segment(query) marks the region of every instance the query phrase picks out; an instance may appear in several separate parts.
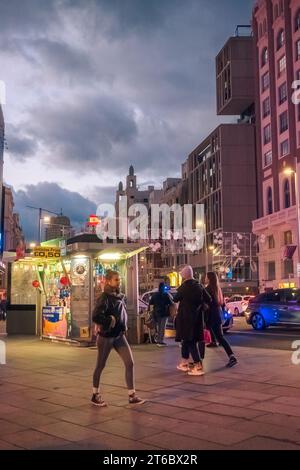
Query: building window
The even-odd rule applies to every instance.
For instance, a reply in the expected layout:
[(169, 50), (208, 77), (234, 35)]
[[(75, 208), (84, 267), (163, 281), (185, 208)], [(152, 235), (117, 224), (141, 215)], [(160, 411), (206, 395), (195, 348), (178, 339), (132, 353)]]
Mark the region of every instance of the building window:
[(263, 24), (263, 32), (266, 33), (267, 31), (267, 23), (266, 19), (264, 19)]
[(282, 278), (284, 279), (288, 279), (294, 274), (293, 261), (292, 259), (287, 259), (283, 261), (282, 266)]
[(290, 245), (293, 243), (292, 235), (292, 231), (290, 229), (289, 231), (285, 231), (284, 234), (284, 244), (285, 246)]
[(264, 158), (264, 167), (265, 167), (271, 164), (272, 162), (272, 151), (267, 151), (269, 152), (265, 153)]
[(264, 128), (263, 132), (264, 138), (263, 136), (264, 145), (268, 144), (271, 140), (271, 126), (270, 124), (265, 127)]
[(274, 249), (275, 247), (275, 240), (273, 235), (269, 235), (271, 236), (268, 236), (268, 248), (270, 249)]
[(277, 50), (279, 50), (283, 47), (285, 40), (285, 34), (283, 29), (281, 29), (278, 34), (277, 37)]
[(281, 134), (287, 130), (288, 130), (288, 114), (286, 110), (285, 112), (280, 115), (279, 118), (279, 122), (280, 134)]
[(269, 215), (273, 213), (273, 202), (272, 189), (270, 186), (267, 191), (267, 214)]
[(300, 58), (300, 41), (299, 39), (296, 43), (296, 60), (299, 60)]
[(280, 76), (285, 72), (286, 68), (286, 56), (284, 55), (278, 62), (278, 75)]
[(261, 63), (262, 67), (266, 65), (268, 61), (268, 49), (266, 48), (264, 48), (262, 52), (261, 61)]
[(270, 79), (269, 72), (268, 72), (262, 76), (262, 90), (263, 92), (269, 88), (270, 84)]
[(270, 109), (270, 97), (267, 97), (263, 102), (263, 118), (264, 118), (270, 115), (271, 110)]
[(282, 0), (280, 0), (279, 6), (280, 8), (280, 13), (282, 14), (284, 11), (284, 1)]
[(284, 103), (287, 99), (287, 84), (286, 82), (280, 86), (279, 89), (279, 103), (280, 105)]
[(289, 140), (286, 140), (280, 144), (280, 156), (282, 157), (288, 154), (289, 152)]
[(265, 266), (266, 280), (271, 281), (275, 280), (276, 278), (275, 261), (272, 261), (265, 263)]
[(290, 207), (291, 205), (290, 189), (290, 185), (289, 180), (286, 179), (284, 183), (284, 207), (285, 209)]
[(295, 21), (295, 31), (298, 31), (300, 28), (300, 10), (299, 8), (296, 14)]
[(130, 181), (129, 186), (131, 188), (133, 188), (133, 181)]

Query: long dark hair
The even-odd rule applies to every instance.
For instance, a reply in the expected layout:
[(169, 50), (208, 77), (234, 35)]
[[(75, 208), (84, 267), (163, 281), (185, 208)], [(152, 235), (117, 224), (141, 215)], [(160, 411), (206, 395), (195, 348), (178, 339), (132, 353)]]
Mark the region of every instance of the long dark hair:
[(224, 301), (223, 295), (220, 286), (218, 277), (216, 273), (214, 272), (209, 272), (208, 271), (207, 276), (209, 282), (208, 285), (211, 293), (219, 305), (223, 305)]

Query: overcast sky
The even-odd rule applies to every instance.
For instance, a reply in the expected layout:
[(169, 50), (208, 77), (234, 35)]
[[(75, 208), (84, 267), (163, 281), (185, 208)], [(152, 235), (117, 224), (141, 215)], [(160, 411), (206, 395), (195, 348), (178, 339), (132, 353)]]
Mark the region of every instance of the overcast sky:
[(20, 211), (27, 238), (36, 237), (37, 215), (24, 208), (26, 204), (41, 206), (70, 215), (74, 224), (80, 224), (100, 203), (114, 201), (115, 189), (119, 181), (125, 179), (130, 164), (134, 164), (139, 184), (154, 184), (157, 188), (167, 176), (180, 176), (180, 165), (197, 144), (217, 125), (226, 119), (216, 117), (214, 59), (229, 36), (234, 35), (236, 24), (250, 24), (253, 0), (0, 0), (0, 79), (6, 83), (6, 103), (4, 111), (8, 149), (5, 155), (4, 179), (15, 191), (16, 209)]

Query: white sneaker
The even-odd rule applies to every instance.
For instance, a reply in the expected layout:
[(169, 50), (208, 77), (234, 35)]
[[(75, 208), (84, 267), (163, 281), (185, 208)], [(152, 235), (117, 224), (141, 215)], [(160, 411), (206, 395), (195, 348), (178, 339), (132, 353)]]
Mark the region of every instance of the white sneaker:
[(188, 371), (188, 375), (195, 376), (200, 376), (204, 375), (204, 372), (202, 368), (198, 368), (194, 367)]
[(185, 363), (181, 363), (177, 365), (177, 369), (184, 372), (188, 372), (189, 370), (189, 365)]

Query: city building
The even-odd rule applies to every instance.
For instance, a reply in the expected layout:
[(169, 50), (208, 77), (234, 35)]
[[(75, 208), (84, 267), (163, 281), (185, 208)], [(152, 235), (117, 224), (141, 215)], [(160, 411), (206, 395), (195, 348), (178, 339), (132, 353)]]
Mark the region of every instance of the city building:
[[(5, 130), (4, 119), (1, 104), (0, 102), (0, 193), (2, 196), (3, 192), (2, 188), (3, 186), (3, 168), (4, 156), (3, 158), (4, 152), (5, 134)], [(2, 257), (4, 249), (3, 241), (4, 237), (4, 231), (3, 218), (4, 216), (2, 206), (2, 197), (0, 197), (0, 249), (1, 257)]]
[(202, 250), (189, 255), (189, 262), (194, 268), (199, 277), (209, 269), (217, 271), (220, 276), (223, 288), (229, 292), (255, 290), (257, 286), (256, 241), (251, 232), (251, 222), (257, 213), (255, 153), (255, 129), (253, 124), (237, 123), (235, 124), (221, 124), (191, 152), (187, 159), (186, 171), (185, 175), (188, 192), (187, 203), (192, 204), (204, 204), (206, 241)]
[[(230, 37), (216, 58), (217, 86), (217, 115), (240, 115), (242, 111), (250, 109), (254, 102), (254, 83), (254, 56), (253, 39), (252, 35), (244, 36), (237, 35), (234, 37)], [(238, 26), (237, 33), (240, 31)]]
[(258, 0), (253, 11), (253, 26), (255, 49), (256, 111), (257, 168), (258, 190), (258, 218), (253, 221), (253, 231), (259, 238), (259, 256), (260, 290), (292, 286), (299, 286), (300, 279), (297, 275), (297, 265), (300, 261), (299, 232), (299, 214), (296, 202), (300, 186), (295, 184), (296, 171), (299, 176), (300, 149), (300, 106), (293, 103), (292, 97), (295, 92), (293, 82), (300, 79), (300, 0)]
[(19, 214), (14, 213), (14, 202), (12, 189), (9, 187), (3, 186), (4, 198), (4, 251), (11, 251), (15, 250), (19, 242), (23, 237), (21, 226), (20, 228)]
[[(163, 191), (154, 189), (154, 186), (148, 186), (147, 189), (141, 189), (137, 183), (137, 177), (131, 164), (129, 169), (129, 173), (126, 178), (126, 186), (124, 187), (122, 182), (120, 182), (116, 193), (115, 211), (116, 209), (117, 225), (119, 230), (120, 216), (120, 203), (123, 197), (127, 197), (127, 210), (134, 204), (143, 204), (147, 208), (149, 227), (150, 229), (151, 215), (151, 204), (159, 204), (163, 193)], [(139, 288), (141, 293), (156, 288), (162, 279), (161, 274), (162, 263), (161, 256), (161, 249), (156, 248), (154, 243), (162, 245), (160, 239), (156, 240), (152, 243), (150, 230), (148, 233), (148, 240), (144, 240), (149, 246), (148, 250), (139, 255)], [(133, 216), (128, 218), (129, 222), (135, 217)]]
[(62, 237), (67, 238), (71, 237), (72, 235), (72, 228), (69, 217), (62, 215), (51, 217), (50, 218), (49, 222), (45, 222), (45, 241), (54, 239)]
[[(13, 252), (18, 251), (19, 248), (25, 251), (24, 237), (21, 226), (20, 221), (19, 214), (14, 213), (14, 202), (12, 188), (2, 185), (3, 191), (2, 197), (3, 211), (3, 252)], [(1, 260), (0, 269), (0, 293), (7, 289), (7, 264)]]

